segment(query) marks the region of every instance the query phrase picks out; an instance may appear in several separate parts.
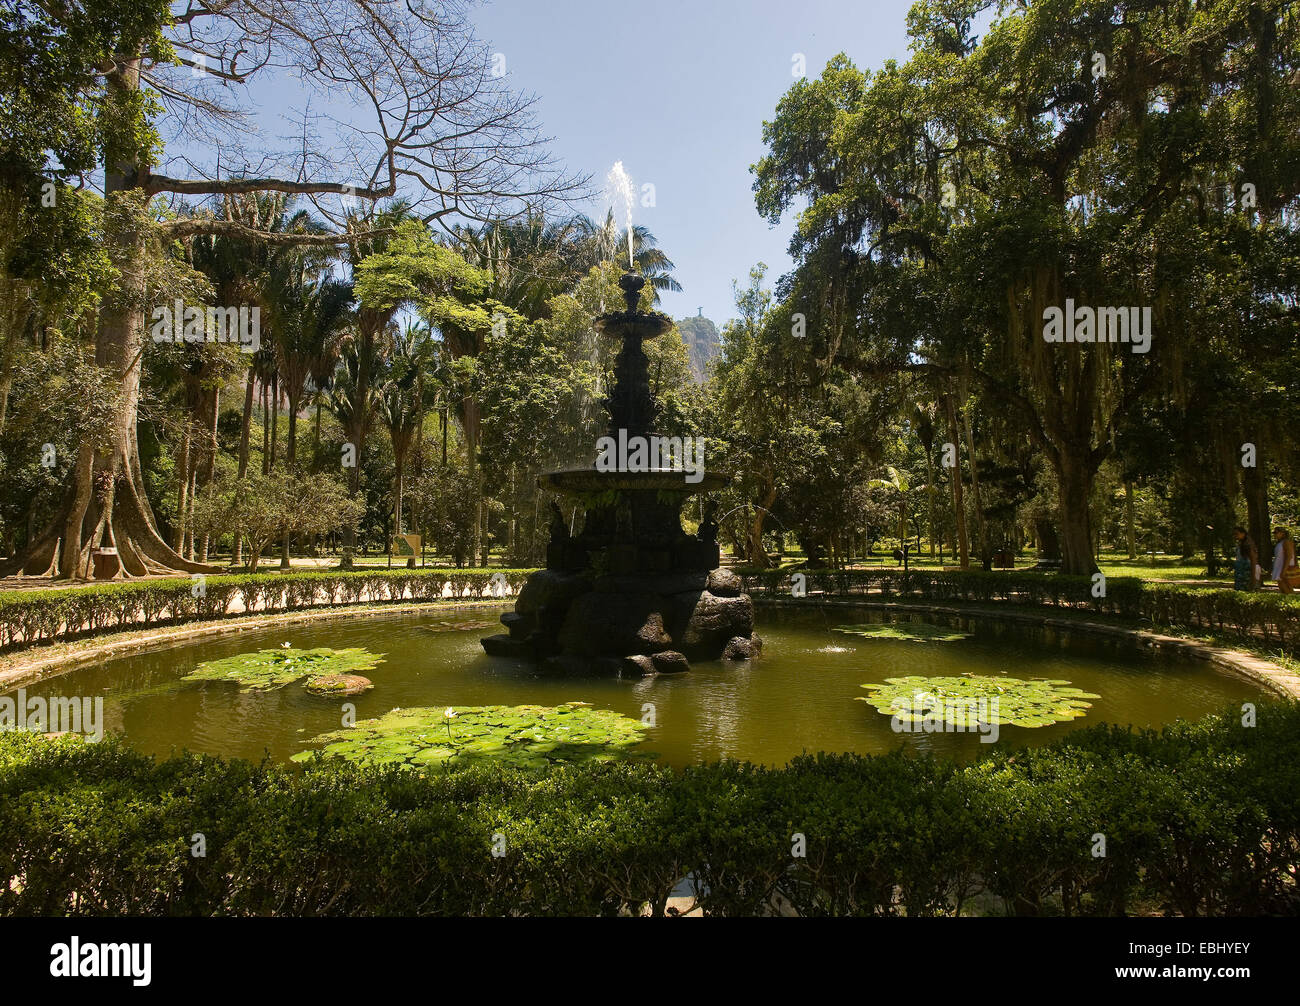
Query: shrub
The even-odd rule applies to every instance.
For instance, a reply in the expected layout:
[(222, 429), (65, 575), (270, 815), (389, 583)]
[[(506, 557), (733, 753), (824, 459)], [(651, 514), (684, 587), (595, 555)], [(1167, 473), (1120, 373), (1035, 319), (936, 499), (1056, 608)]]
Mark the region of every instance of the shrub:
[(508, 595), (517, 593), (530, 571), (518, 569), (426, 569), (391, 571), (321, 571), (286, 574), (218, 574), (204, 578), (200, 587), (194, 580), (177, 578), (105, 583), (85, 586), (0, 592), (0, 649), (161, 624), (179, 624), (192, 619), (217, 619), (230, 616), (241, 601), (245, 613), (290, 611), (341, 604), (396, 602), (405, 599), (421, 601), (439, 599), (448, 588), (454, 596), (480, 599), (491, 594), (494, 575), (505, 575)]
[[(1300, 643), (1300, 597), (1266, 593), (1220, 590), (1150, 582), (1133, 577), (1111, 577), (1106, 580), (1105, 598), (1093, 597), (1093, 579), (1034, 572), (897, 570), (805, 570), (809, 595), (817, 593), (830, 597), (848, 597), (874, 594), (885, 600), (914, 598), (929, 602), (1001, 603), (1081, 610), (1203, 633), (1212, 632), (1257, 644), (1261, 642), (1293, 649)], [(747, 593), (790, 597), (790, 570), (747, 571), (742, 577)]]
[[(155, 762), (111, 738), (98, 744), (19, 733), (0, 734), (0, 915), (559, 915), (662, 914), (670, 891), (682, 878), (692, 877), (706, 914), (769, 914), (778, 895), (803, 915), (955, 915), (977, 898), (985, 910), (1025, 914), (1120, 914), (1135, 910), (1194, 915), (1297, 914), (1294, 879), (1300, 858), (1300, 704), (1267, 701), (1258, 706), (1258, 726), (1245, 727), (1238, 710), (1157, 731), (1093, 726), (1044, 747), (987, 756), (967, 765), (926, 757), (815, 754), (775, 770), (727, 761), (676, 771), (646, 763), (574, 765), (539, 773), (488, 765), (442, 772), (362, 767), (320, 758), (300, 769), (187, 754)], [(195, 833), (205, 836), (206, 857), (189, 854)], [(806, 857), (791, 856), (794, 833), (806, 839)], [(1093, 856), (1096, 834), (1106, 836), (1105, 856)]]

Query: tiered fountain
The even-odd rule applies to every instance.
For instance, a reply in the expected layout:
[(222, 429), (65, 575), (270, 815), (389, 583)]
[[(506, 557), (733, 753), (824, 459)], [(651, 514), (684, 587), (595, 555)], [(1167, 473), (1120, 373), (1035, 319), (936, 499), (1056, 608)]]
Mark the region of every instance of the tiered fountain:
[[(488, 654), (537, 659), (549, 670), (635, 674), (687, 671), (688, 660), (745, 659), (758, 654), (761, 644), (753, 632), (753, 607), (736, 574), (721, 568), (714, 505), (708, 503), (697, 536), (687, 536), (680, 523), (681, 506), (692, 495), (725, 487), (729, 477), (661, 466), (642, 471), (606, 471), (591, 467), (547, 473), (539, 478), (539, 486), (580, 501), (586, 510), (582, 531), (572, 537), (559, 509), (554, 506), (546, 568), (529, 577), (513, 610), (500, 618), (509, 632), (481, 640)], [(598, 317), (594, 327), (604, 336), (621, 339), (613, 389), (604, 403), (611, 417), (610, 437), (651, 437), (659, 409), (651, 393), (643, 342), (671, 329), (671, 319), (661, 313), (636, 310), (645, 278), (629, 273), (619, 278), (628, 309)]]

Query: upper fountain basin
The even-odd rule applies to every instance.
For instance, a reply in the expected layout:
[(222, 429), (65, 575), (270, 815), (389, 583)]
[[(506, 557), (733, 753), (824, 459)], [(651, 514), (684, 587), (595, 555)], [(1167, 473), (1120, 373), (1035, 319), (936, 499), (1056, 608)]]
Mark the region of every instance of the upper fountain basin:
[(596, 330), (602, 334), (621, 339), (631, 335), (643, 340), (654, 338), (671, 329), (673, 322), (670, 317), (659, 312), (614, 312), (598, 316), (594, 323)]

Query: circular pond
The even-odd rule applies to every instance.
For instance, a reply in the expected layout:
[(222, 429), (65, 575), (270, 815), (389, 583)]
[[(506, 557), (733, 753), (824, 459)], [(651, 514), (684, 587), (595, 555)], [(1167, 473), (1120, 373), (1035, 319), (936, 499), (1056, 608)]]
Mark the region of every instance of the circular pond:
[[(640, 748), (675, 766), (726, 757), (778, 766), (804, 751), (881, 753), (901, 746), (970, 757), (981, 750), (980, 732), (895, 731), (891, 717), (861, 699), (874, 694), (861, 686), (909, 676), (957, 678), (972, 675), (1058, 681), (1089, 695), (1076, 718), (1035, 727), (1001, 725), (997, 743), (1014, 746), (1052, 740), (1073, 729), (1103, 722), (1152, 726), (1201, 715), (1264, 694), (1263, 687), (1198, 660), (1154, 655), (1121, 640), (992, 622), (930, 619), (944, 628), (875, 635), (869, 624), (891, 620), (877, 611), (838, 607), (757, 611), (765, 654), (751, 664), (694, 664), (690, 673), (641, 679), (545, 678), (531, 665), (484, 655), (478, 639), (497, 630), (500, 610), (486, 607), (317, 621), (218, 637), (115, 659), (27, 686), (26, 696), (104, 697), (104, 730), (123, 735), (138, 750), (163, 755), (182, 749), (230, 756), (284, 760), (313, 747), (312, 737), (339, 729), (343, 703), (354, 703), (358, 721), (411, 707), (554, 706), (577, 701), (640, 721), (653, 718)], [(202, 665), (252, 652), (285, 647), (292, 651), (361, 648), (383, 660), (362, 671), (375, 687), (356, 695), (313, 695), (298, 683), (270, 690), (248, 690), (229, 680), (181, 680)], [(447, 726), (450, 736), (472, 717)], [(867, 635), (838, 630), (851, 625)]]

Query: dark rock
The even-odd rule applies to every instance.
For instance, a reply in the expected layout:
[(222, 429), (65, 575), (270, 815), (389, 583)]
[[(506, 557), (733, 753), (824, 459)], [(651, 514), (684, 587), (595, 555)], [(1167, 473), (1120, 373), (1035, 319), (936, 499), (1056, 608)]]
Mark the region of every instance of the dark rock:
[(584, 576), (547, 569), (538, 571), (530, 575), (521, 590), (515, 606), (516, 612), (523, 614), (535, 614), (544, 607), (566, 608), (572, 599), (591, 590), (591, 581)]
[(632, 677), (647, 676), (657, 672), (652, 657), (645, 655), (631, 655), (623, 658), (620, 672), (621, 676)]
[(678, 673), (689, 671), (690, 667), (686, 657), (682, 653), (674, 651), (664, 651), (653, 654), (650, 658), (656, 671), (663, 674)]
[(542, 661), (541, 668), (548, 673), (567, 676), (614, 676), (622, 673), (622, 661), (618, 658), (585, 656), (569, 654), (559, 654)]
[[(727, 642), (736, 636), (749, 637), (753, 630), (753, 608), (751, 600), (746, 594), (736, 597), (719, 597), (707, 591), (698, 596), (678, 641), (680, 649), (689, 656), (697, 656), (706, 659), (716, 659), (722, 652)], [(680, 599), (691, 595), (679, 595)]]
[(743, 582), (739, 576), (731, 570), (721, 567), (710, 571), (707, 580), (707, 590), (714, 595), (721, 597), (739, 597), (743, 591)]
[(756, 658), (761, 654), (762, 646), (761, 641), (757, 635), (749, 637), (734, 637), (729, 641), (724, 649), (722, 656), (724, 660), (732, 660), (741, 661)]
[(661, 595), (645, 592), (615, 594), (599, 592), (590, 592), (579, 597), (570, 605), (558, 638), (562, 651), (580, 655), (601, 655), (621, 657), (632, 654), (646, 654), (671, 647), (672, 640), (666, 628), (663, 611), (665, 604)]
[(524, 640), (514, 638), (504, 633), (486, 637), (481, 639), (481, 644), (487, 655), (532, 660), (536, 658), (536, 651), (532, 644)]
[(703, 572), (683, 572), (667, 574), (654, 574), (638, 576), (614, 576), (610, 575), (598, 577), (593, 584), (596, 591), (611, 593), (634, 592), (649, 592), (668, 595), (691, 591), (699, 592), (705, 589), (709, 576)]
[(536, 616), (532, 613), (524, 614), (512, 611), (500, 615), (500, 621), (509, 631), (510, 637), (520, 640), (525, 639), (536, 629)]

